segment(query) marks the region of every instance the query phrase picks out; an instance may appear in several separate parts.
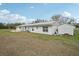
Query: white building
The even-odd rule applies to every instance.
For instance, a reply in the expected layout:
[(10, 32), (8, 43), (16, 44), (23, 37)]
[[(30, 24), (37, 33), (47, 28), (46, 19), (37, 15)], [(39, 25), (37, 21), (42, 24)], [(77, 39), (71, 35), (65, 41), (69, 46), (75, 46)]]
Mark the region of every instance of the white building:
[(55, 21), (51, 22), (47, 22), (37, 23), (32, 24), (20, 25), (16, 27), (16, 29), (18, 32), (21, 31), (26, 31), (38, 33), (47, 34), (51, 35), (58, 34), (56, 35), (65, 34), (73, 35), (74, 33), (74, 31), (75, 27), (71, 25), (67, 24), (64, 24), (60, 25), (56, 22)]
[(58, 28), (58, 34), (65, 34), (74, 35), (74, 31), (75, 27), (71, 25), (67, 24), (62, 24), (64, 25), (60, 25)]

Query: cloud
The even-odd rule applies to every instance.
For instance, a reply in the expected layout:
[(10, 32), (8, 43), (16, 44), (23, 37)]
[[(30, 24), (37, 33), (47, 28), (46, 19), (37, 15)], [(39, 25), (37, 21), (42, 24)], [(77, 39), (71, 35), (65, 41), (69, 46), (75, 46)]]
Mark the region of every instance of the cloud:
[(27, 23), (26, 19), (28, 19), (24, 16), (16, 15), (12, 18), (16, 19), (16, 22), (19, 23)]
[(27, 23), (26, 19), (28, 19), (24, 16), (22, 16), (18, 14), (11, 14), (10, 17), (11, 20), (15, 20), (16, 23)]
[(0, 19), (7, 19), (9, 15), (10, 11), (9, 11), (5, 9), (4, 10), (0, 10)]
[(2, 13), (9, 14), (11, 12), (6, 9), (3, 10), (1, 10)]
[(27, 20), (29, 21), (27, 22), (32, 23), (30, 22), (34, 21), (36, 20), (31, 18)]
[(2, 10), (0, 10), (0, 15), (6, 15), (10, 13), (11, 12), (6, 9)]
[(63, 16), (67, 17), (71, 17), (71, 13), (70, 13), (66, 11), (64, 11)]
[(2, 19), (8, 22), (8, 21), (11, 22), (9, 21), (13, 22), (24, 23), (28, 22), (25, 20), (28, 19), (24, 16), (22, 16), (18, 14), (14, 14), (9, 11), (10, 10), (4, 9), (2, 10), (0, 10), (0, 19)]
[(3, 3), (0, 3), (0, 7), (2, 4)]
[(32, 6), (30, 8), (32, 9), (36, 7)]
[(78, 22), (79, 24), (79, 16), (76, 16), (75, 18), (77, 23)]

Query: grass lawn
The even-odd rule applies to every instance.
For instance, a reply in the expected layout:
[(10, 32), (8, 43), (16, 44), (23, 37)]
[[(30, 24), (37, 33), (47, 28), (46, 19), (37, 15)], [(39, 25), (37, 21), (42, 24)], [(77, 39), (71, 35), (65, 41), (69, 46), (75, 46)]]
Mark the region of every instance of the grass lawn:
[(76, 29), (75, 31), (75, 35), (73, 36), (64, 35), (60, 36), (47, 35), (34, 33), (22, 32), (9, 32), (9, 30), (5, 29), (0, 29), (0, 55), (4, 55), (3, 56), (7, 55), (12, 56), (13, 55), (14, 56), (18, 55), (16, 56), (21, 55), (26, 56), (30, 55), (28, 56), (37, 56), (37, 55), (41, 56), (39, 55), (44, 56), (48, 56), (59, 55), (57, 56), (63, 55), (70, 56), (74, 55), (75, 56), (79, 56), (79, 29)]

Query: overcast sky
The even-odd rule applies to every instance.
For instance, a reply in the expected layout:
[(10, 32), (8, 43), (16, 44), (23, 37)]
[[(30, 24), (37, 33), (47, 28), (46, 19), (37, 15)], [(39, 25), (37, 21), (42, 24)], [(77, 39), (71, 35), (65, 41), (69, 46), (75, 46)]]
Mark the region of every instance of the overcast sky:
[(54, 3), (50, 4), (44, 3), (40, 4), (42, 3), (39, 4), (37, 3), (38, 4), (34, 3), (27, 4), (29, 3), (24, 4), (23, 2), (23, 4), (19, 3), (15, 4), (15, 3), (4, 4), (6, 3), (0, 3), (0, 22), (4, 22), (8, 23), (13, 22), (26, 22), (26, 23), (30, 21), (32, 21), (38, 18), (41, 19), (49, 19), (50, 21), (51, 16), (58, 14), (64, 15), (69, 17), (73, 17), (77, 19), (76, 21), (79, 22), (78, 18), (79, 20), (79, 4), (56, 4)]

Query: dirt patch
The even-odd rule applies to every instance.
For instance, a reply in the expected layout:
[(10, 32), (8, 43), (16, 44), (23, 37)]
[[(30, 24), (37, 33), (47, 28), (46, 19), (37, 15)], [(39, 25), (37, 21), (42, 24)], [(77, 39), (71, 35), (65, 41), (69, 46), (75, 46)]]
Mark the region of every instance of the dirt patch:
[(37, 39), (32, 38), (34, 39), (30, 38), (26, 38), (28, 37), (21, 38), (20, 36), (14, 36), (10, 35), (12, 36), (9, 35), (7, 36), (0, 36), (0, 55), (9, 55), (9, 56), (11, 55), (16, 56), (16, 55), (20, 56), (18, 55), (29, 56), (27, 55), (32, 56), (30, 55), (35, 56), (39, 56), (37, 55), (45, 56), (60, 55), (79, 55), (79, 45), (73, 44), (75, 45), (70, 44), (72, 45), (64, 43), (63, 41), (55, 40), (46, 41)]

